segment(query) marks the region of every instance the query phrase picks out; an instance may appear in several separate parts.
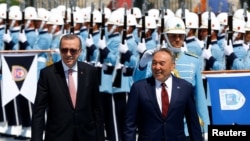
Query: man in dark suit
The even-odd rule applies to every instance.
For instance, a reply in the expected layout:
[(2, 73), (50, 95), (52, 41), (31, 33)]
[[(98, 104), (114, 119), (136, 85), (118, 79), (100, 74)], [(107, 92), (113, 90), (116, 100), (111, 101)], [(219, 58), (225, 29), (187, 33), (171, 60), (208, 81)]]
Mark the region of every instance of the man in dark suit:
[[(99, 80), (96, 69), (90, 65), (86, 64), (87, 63), (77, 61), (82, 49), (80, 38), (76, 35), (67, 34), (61, 37), (60, 46), (61, 61), (55, 63), (41, 70), (40, 77), (38, 81), (36, 98), (35, 100), (32, 121), (32, 132), (31, 141), (42, 141), (44, 132), (44, 141), (51, 141), (104, 141), (104, 132), (101, 102), (99, 92)], [(71, 74), (67, 74), (69, 69), (72, 69), (73, 82), (75, 85), (71, 88), (75, 88), (73, 96), (76, 99), (71, 98), (71, 90), (68, 89), (68, 84), (70, 86)]]
[[(138, 141), (185, 141), (186, 139), (184, 128), (184, 124), (183, 120), (186, 116), (186, 121), (188, 125), (188, 130), (190, 134), (190, 139), (193, 141), (203, 141), (202, 134), (196, 109), (194, 99), (194, 89), (191, 83), (187, 82), (186, 80), (175, 77), (171, 72), (175, 69), (175, 57), (172, 52), (165, 48), (162, 48), (154, 52), (152, 60), (152, 67), (151, 67), (153, 76), (136, 82), (132, 85), (128, 99), (126, 111), (125, 122), (124, 137), (124, 141), (136, 141), (136, 132), (138, 129)], [(167, 91), (167, 98), (161, 97), (163, 91)], [(167, 109), (165, 116), (163, 113), (163, 109)], [(167, 99), (167, 103), (161, 103), (165, 100), (163, 99)], [(166, 86), (161, 86), (163, 82)]]

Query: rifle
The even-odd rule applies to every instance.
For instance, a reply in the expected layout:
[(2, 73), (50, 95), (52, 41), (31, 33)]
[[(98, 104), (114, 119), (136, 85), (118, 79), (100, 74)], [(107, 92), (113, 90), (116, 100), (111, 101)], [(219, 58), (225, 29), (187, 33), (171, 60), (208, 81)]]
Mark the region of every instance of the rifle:
[(247, 24), (248, 19), (247, 12), (247, 10), (248, 6), (246, 2), (245, 1), (243, 7), (244, 5), (244, 19)]
[[(22, 11), (22, 17), (21, 24), (21, 28), (20, 33), (24, 33), (25, 27), (25, 9), (24, 11), (25, 7), (25, 2), (23, 2), (20, 7), (21, 7)], [(21, 50), (25, 50), (26, 46), (24, 46), (20, 41), (19, 44), (19, 49)]]
[(22, 17), (21, 24), (21, 28), (20, 32), (23, 33), (25, 26), (25, 9), (24, 11), (25, 7), (25, 3), (23, 2), (20, 7), (21, 7), (22, 11)]
[(9, 28), (9, 22), (8, 24), (9, 20), (9, 11), (10, 1), (8, 0), (6, 0), (6, 6), (7, 4), (6, 13), (5, 27), (5, 33), (6, 35)]
[[(123, 26), (122, 41), (123, 46), (125, 43), (127, 32), (127, 6), (125, 3), (124, 10), (124, 17)], [(113, 83), (113, 87), (121, 87), (122, 73), (122, 68), (118, 68), (120, 69), (116, 69), (116, 72), (115, 77)], [(117, 60), (117, 63), (123, 64), (125, 63), (125, 59), (122, 59), (121, 54), (119, 57), (118, 55), (119, 61), (119, 63)]]
[(141, 35), (141, 41), (142, 43), (144, 38), (145, 40), (145, 35), (146, 37), (145, 32), (145, 18), (146, 6), (147, 5), (143, 4), (142, 11), (142, 20), (141, 18), (142, 22)]
[(101, 10), (102, 14), (102, 18), (101, 29), (101, 37), (100, 37), (102, 40), (105, 35), (105, 14), (104, 7), (104, 3), (102, 3)]
[[(233, 17), (232, 6), (229, 2), (229, 8), (227, 20), (228, 24), (227, 39), (227, 45), (230, 45), (230, 41), (232, 44), (233, 32)], [(231, 62), (227, 59), (229, 59), (228, 56), (225, 57), (226, 61), (226, 69), (229, 70), (231, 69), (231, 64), (227, 62)]]
[(68, 28), (67, 24), (68, 12), (67, 7), (68, 9), (68, 3), (66, 0), (65, 5), (66, 9), (65, 7), (64, 18), (64, 28), (63, 26), (64, 30), (63, 29), (64, 33), (67, 33), (67, 26)]
[(74, 8), (74, 4), (73, 0), (70, 1), (71, 12), (71, 16), (70, 29), (70, 34), (74, 34), (74, 10), (73, 6)]
[[(92, 1), (91, 5), (91, 9), (90, 18), (89, 30), (88, 37), (92, 36), (93, 34), (93, 14), (94, 8), (94, 4)], [(88, 62), (90, 62), (90, 59), (91, 55), (88, 48), (87, 47), (86, 60)]]
[(161, 34), (160, 39), (160, 45), (162, 46), (163, 45), (164, 37), (164, 23), (165, 9), (163, 8), (161, 8), (161, 31), (160, 36)]
[[(105, 14), (104, 7), (104, 3), (102, 3), (101, 8), (102, 16), (101, 31), (101, 35), (100, 36), (101, 40), (103, 40), (105, 36)], [(103, 58), (100, 58), (100, 49), (98, 49), (98, 53), (96, 59), (96, 63), (101, 63), (102, 65), (103, 61)], [(97, 67), (98, 71), (98, 75), (100, 79), (101, 79), (102, 69), (102, 67)], [(99, 85), (101, 85), (101, 80), (99, 81)]]
[(89, 33), (88, 36), (92, 35), (93, 33), (93, 16), (94, 8), (94, 4), (92, 1), (91, 5), (91, 9), (90, 18)]
[(232, 43), (233, 29), (233, 17), (232, 10), (232, 6), (230, 3), (229, 6), (228, 17), (226, 18), (228, 18), (227, 22), (228, 20), (228, 25), (229, 29), (227, 33), (227, 45), (229, 45), (231, 40)]
[(209, 7), (208, 12), (208, 33), (206, 43), (206, 48), (207, 50), (211, 42), (211, 10)]
[[(201, 5), (202, 4), (198, 3), (198, 15), (197, 13), (198, 17), (198, 28), (200, 28), (201, 24)], [(201, 40), (200, 29), (198, 29), (198, 39)]]
[(185, 21), (186, 23), (185, 17), (185, 13), (186, 15), (185, 10), (185, 3), (183, 1), (181, 4), (181, 9), (182, 11), (181, 16), (185, 26), (186, 24)]
[[(209, 7), (208, 12), (208, 34), (206, 38), (206, 47), (204, 48), (208, 49), (211, 42), (211, 11)], [(206, 61), (205, 70), (209, 70), (209, 66), (207, 62)]]

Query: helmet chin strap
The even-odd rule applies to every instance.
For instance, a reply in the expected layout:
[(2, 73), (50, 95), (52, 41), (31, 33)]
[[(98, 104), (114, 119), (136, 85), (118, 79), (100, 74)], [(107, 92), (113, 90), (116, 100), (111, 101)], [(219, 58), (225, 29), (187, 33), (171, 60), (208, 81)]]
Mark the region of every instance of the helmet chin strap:
[(55, 34), (54, 33), (56, 29), (57, 25), (53, 25), (52, 27), (51, 34)]
[(14, 26), (16, 22), (16, 20), (12, 20), (10, 25), (10, 29), (12, 29)]
[(181, 52), (181, 48), (179, 48), (173, 47), (168, 38), (167, 34), (165, 33), (164, 32), (164, 36), (166, 40), (166, 45), (167, 43), (166, 47), (170, 49), (173, 53), (180, 53)]
[(113, 33), (117, 26), (115, 25), (114, 24), (109, 32), (109, 36), (110, 35)]

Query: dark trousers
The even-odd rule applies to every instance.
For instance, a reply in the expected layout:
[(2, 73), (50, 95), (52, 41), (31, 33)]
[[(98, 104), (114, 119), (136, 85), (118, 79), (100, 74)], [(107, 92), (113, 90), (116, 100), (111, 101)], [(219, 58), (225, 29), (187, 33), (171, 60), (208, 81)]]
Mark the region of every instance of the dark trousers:
[[(104, 114), (104, 119), (106, 135), (106, 139), (112, 141), (116, 141), (116, 138), (118, 138), (118, 140), (121, 140), (123, 132), (124, 118), (126, 103), (126, 93), (114, 93), (116, 94), (100, 93), (102, 94), (103, 110)], [(112, 100), (112, 98), (114, 100), (114, 104)]]

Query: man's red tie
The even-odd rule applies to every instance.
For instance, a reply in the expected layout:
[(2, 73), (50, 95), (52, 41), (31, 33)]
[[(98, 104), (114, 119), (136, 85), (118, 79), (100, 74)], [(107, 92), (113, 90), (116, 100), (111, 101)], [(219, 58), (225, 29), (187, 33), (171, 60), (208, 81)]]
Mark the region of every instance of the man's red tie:
[(162, 102), (162, 113), (163, 117), (166, 117), (167, 115), (169, 105), (169, 101), (168, 94), (166, 88), (166, 84), (164, 83), (161, 84), (162, 88), (161, 94)]
[(71, 69), (69, 69), (68, 72), (68, 86), (71, 98), (73, 105), (75, 108), (76, 98), (76, 90), (73, 77), (72, 74), (73, 70)]

